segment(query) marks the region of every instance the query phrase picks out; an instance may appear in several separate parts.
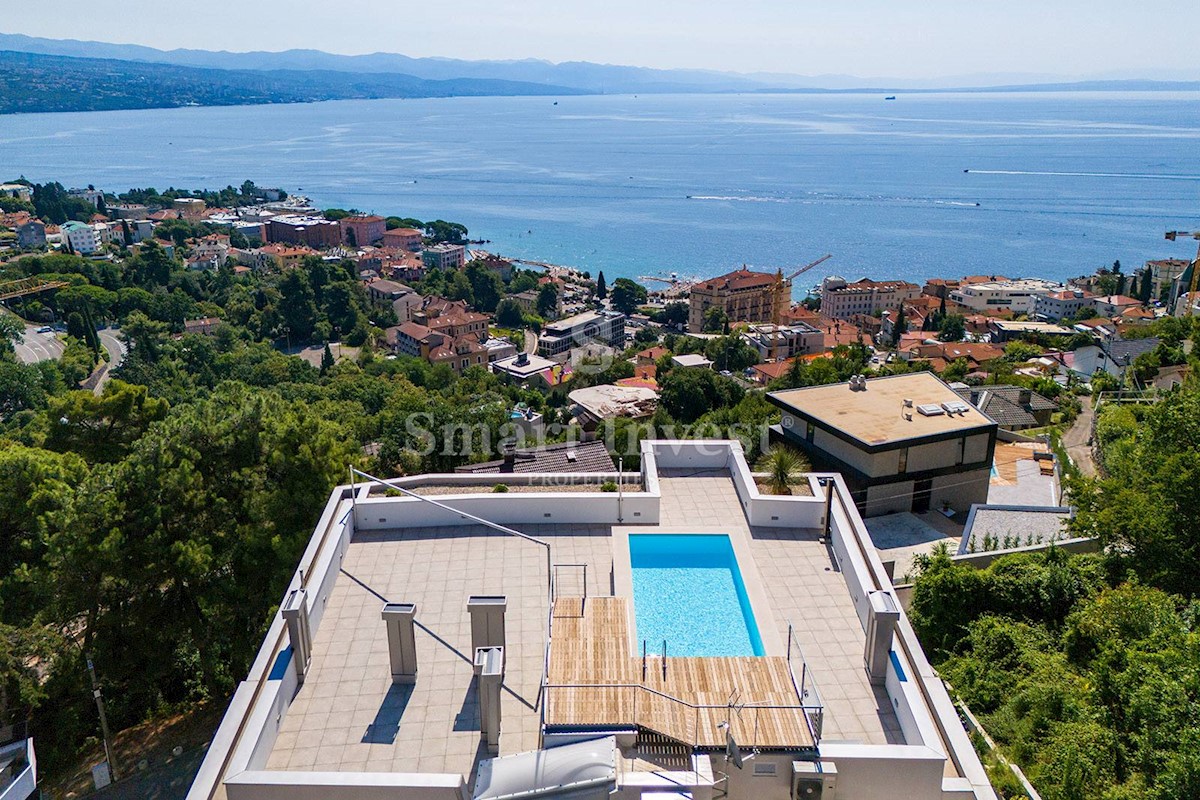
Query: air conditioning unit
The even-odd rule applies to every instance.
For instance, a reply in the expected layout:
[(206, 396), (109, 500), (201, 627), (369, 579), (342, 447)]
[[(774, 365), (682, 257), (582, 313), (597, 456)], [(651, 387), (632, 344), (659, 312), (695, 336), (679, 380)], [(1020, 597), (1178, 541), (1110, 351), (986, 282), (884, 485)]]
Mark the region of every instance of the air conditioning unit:
[(823, 761), (793, 761), (791, 800), (836, 800), (837, 770), (833, 762)]

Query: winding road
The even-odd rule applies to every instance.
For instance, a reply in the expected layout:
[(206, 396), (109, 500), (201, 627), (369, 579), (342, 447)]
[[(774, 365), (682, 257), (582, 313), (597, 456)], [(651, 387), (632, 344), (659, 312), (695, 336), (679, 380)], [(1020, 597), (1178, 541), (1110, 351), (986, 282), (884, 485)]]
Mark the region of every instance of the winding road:
[(23, 363), (32, 364), (46, 360), (55, 360), (61, 357), (66, 347), (54, 332), (46, 333), (38, 333), (39, 325), (26, 323), (22, 339), (14, 342), (15, 351), (18, 357)]

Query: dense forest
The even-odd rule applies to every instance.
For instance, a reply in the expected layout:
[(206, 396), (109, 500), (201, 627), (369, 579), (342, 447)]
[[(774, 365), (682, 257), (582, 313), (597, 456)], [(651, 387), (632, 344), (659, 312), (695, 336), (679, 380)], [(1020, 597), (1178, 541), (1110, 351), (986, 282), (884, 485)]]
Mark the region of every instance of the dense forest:
[(510, 95), (574, 95), (583, 91), (551, 85), (482, 78), (424, 79), (397, 73), (354, 73), (312, 70), (225, 70), (108, 59), (79, 58), (0, 50), (0, 114), (106, 110), (312, 102), (329, 100)]
[[(1021, 766), (1046, 800), (1185, 800), (1200, 797), (1200, 533), (1200, 390), (1193, 386), (1173, 392), (1155, 404), (1114, 404), (1102, 406), (1097, 428), (1103, 456), (1104, 477), (1072, 481), (1069, 496), (1079, 511), (1070, 524), (1073, 534), (1098, 537), (1104, 553), (1071, 555), (1061, 551), (1003, 557), (984, 570), (954, 564), (944, 554), (930, 558), (915, 586), (911, 616), (933, 662), (1009, 756)], [(994, 773), (998, 788), (1023, 797), (1011, 775), (1003, 767)]]
[[(157, 233), (177, 243), (174, 257), (156, 241), (100, 261), (64, 254), (29, 254), (0, 263), (0, 281), (35, 275), (65, 281), (69, 286), (13, 305), (28, 320), (66, 320), (67, 357), (28, 365), (17, 362), (11, 342), (22, 334), (13, 317), (0, 311), (0, 491), (7, 501), (0, 509), (0, 686), (6, 699), (3, 723), (29, 720), (44, 770), (51, 778), (72, 764), (100, 733), (85, 660), (93, 659), (115, 731), (210, 700), (223, 704), (243, 675), (329, 492), (352, 463), (384, 475), (451, 470), (462, 463), (497, 457), (501, 432), (517, 402), (544, 411), (553, 442), (573, 435), (566, 393), (573, 388), (633, 376), (633, 364), (621, 357), (583, 365), (569, 384), (545, 393), (504, 384), (480, 366), (457, 376), (449, 367), (389, 354), (382, 345), (383, 328), (395, 322), (390, 309), (370, 304), (353, 262), (316, 259), (284, 272), (190, 271), (182, 265), (189, 237), (209, 232), (203, 224), (170, 220)], [(649, 424), (618, 423), (612, 442), (624, 452), (655, 432), (686, 436), (733, 430), (755, 456), (763, 427), (779, 414), (761, 395), (711, 371), (663, 370), (663, 405)], [(476, 265), (455, 274), (430, 271), (422, 289), (441, 290), (485, 307), (537, 281), (519, 269), (507, 285)], [(102, 325), (118, 325), (129, 353), (100, 395), (75, 387), (106, 354), (93, 331)], [(749, 357), (733, 336), (704, 342), (680, 336), (668, 341), (678, 351), (707, 348), (719, 362), (736, 368)], [(351, 357), (306, 360), (283, 351), (339, 341)], [(209, 315), (222, 321), (208, 336), (184, 332), (184, 321)], [(860, 369), (862, 362), (846, 358), (843, 370)], [(470, 441), (457, 438), (465, 428), (478, 432)], [(634, 347), (657, 340), (649, 330)]]

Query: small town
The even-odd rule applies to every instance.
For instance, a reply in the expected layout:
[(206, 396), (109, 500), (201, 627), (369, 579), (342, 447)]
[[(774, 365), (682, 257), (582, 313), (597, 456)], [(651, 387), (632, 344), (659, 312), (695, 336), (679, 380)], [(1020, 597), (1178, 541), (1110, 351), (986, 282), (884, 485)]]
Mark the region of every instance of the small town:
[[(1083, 626), (1067, 609), (1103, 616), (1108, 592), (1160, 592), (1122, 602), (1152, 604), (1173, 620), (1159, 589), (1101, 589), (1104, 550), (1138, 554), (1127, 575), (1180, 593), (1196, 557), (1190, 511), (1146, 507), (1167, 478), (1145, 468), (1144, 429), (1183, 452), (1198, 442), (1191, 382), (1198, 273), (1189, 248), (1200, 232), (1167, 231), (1160, 260), (1102, 266), (1063, 283), (1034, 276), (930, 276), (923, 285), (864, 274), (830, 254), (799, 254), (792, 268), (713, 265), (711, 278), (625, 278), (503, 256), (457, 223), (315, 207), (307, 198), (248, 182), (218, 190), (68, 188), (18, 179), (0, 185), (1, 478), (11, 502), (1, 591), (10, 654), (4, 677), (14, 775), (27, 775), (36, 738), (45, 797), (150, 796), (169, 783), (189, 798), (337, 797), (347, 771), (365, 771), (364, 798), (488, 799), (561, 795), (569, 768), (593, 770), (595, 787), (681, 785), (696, 800), (748, 791), (760, 775), (768, 797), (1039, 797), (1030, 780), (1051, 788), (1112, 775), (1056, 738), (1035, 755), (1016, 755), (1030, 725), (1084, 726), (1060, 707), (1010, 719), (977, 670), (989, 659), (1012, 659), (1011, 623), (969, 607), (993, 584), (1042, 597), (1037, 625)], [(664, 558), (644, 526), (685, 546), (723, 539), (744, 613), (711, 629), (750, 637), (726, 651), (707, 639), (690, 646), (678, 622), (647, 636), (642, 606), (676, 603), (638, 576)], [(489, 576), (459, 614), (437, 584), (465, 585), (423, 528), (460, 531), (462, 564)], [(468, 618), (475, 676), (433, 642)], [(526, 563), (514, 534), (540, 544), (547, 537), (550, 592)], [(360, 673), (377, 660), (390, 667), (384, 704)], [(1017, 695), (1045, 679), (1062, 702), (1063, 680), (1035, 668)], [(544, 751), (555, 765), (543, 778), (526, 759)], [(1178, 534), (1139, 535), (1139, 516)], [(374, 584), (392, 587), (380, 626)], [(632, 705), (596, 687), (631, 687)], [(969, 624), (974, 650), (950, 644)]]

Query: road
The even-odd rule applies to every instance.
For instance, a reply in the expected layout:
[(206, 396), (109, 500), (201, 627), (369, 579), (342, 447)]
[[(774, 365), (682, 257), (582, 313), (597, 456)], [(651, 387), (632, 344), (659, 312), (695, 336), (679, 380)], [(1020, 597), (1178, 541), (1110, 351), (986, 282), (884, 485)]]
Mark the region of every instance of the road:
[(522, 348), (524, 353), (532, 354), (536, 353), (538, 342), (538, 334), (531, 328), (526, 328), (523, 332), (524, 343)]
[(38, 325), (26, 324), (22, 339), (14, 343), (17, 356), (23, 363), (32, 364), (46, 360), (56, 360), (62, 356), (65, 346), (57, 337), (55, 333), (37, 333)]
[(108, 353), (110, 360), (106, 369), (96, 384), (93, 390), (96, 395), (101, 394), (104, 386), (110, 378), (112, 370), (116, 369), (124, 360), (127, 354), (127, 346), (121, 338), (119, 328), (109, 328), (99, 329), (97, 333), (102, 345)]
[(1094, 408), (1090, 398), (1083, 398), (1083, 409), (1070, 428), (1062, 434), (1062, 443), (1071, 459), (1079, 469), (1084, 476), (1092, 477), (1096, 475), (1096, 469), (1092, 456), (1092, 449), (1089, 441), (1091, 434), (1092, 422), (1094, 415)]

